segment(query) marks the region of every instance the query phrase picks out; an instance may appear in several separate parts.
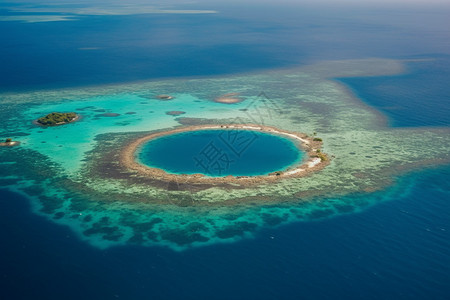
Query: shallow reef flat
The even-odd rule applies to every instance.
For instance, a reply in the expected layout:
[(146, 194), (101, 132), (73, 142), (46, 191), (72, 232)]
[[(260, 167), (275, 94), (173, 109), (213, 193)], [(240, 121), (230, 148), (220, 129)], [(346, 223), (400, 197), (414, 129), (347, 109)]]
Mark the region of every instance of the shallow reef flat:
[[(260, 228), (296, 221), (318, 219), (358, 210), (408, 191), (400, 175), (450, 162), (450, 130), (446, 128), (390, 128), (384, 115), (366, 105), (346, 88), (331, 78), (402, 74), (406, 69), (402, 61), (383, 59), (328, 61), (296, 68), (220, 77), (175, 79), (83, 88), (0, 94), (0, 138), (9, 137), (21, 143), (18, 147), (0, 149), (0, 184), (26, 194), (33, 199), (34, 209), (56, 222), (69, 225), (81, 238), (98, 247), (133, 243), (143, 245), (165, 245), (177, 250), (220, 242), (229, 242), (252, 236)], [(123, 149), (137, 139), (153, 133), (188, 126), (215, 124), (245, 124), (249, 123), (275, 127), (286, 131), (306, 133), (323, 139), (322, 151), (331, 158), (327, 167), (300, 178), (286, 178), (270, 184), (252, 185), (224, 185), (206, 186), (189, 184), (181, 179), (169, 182), (146, 177), (122, 165), (119, 158)], [(31, 123), (36, 117), (53, 111), (73, 111), (83, 117), (77, 122), (58, 127), (40, 128)], [(225, 104), (215, 101), (219, 96), (238, 93), (241, 102)], [(154, 95), (172, 95), (171, 101), (154, 101)], [(182, 116), (167, 115), (166, 111), (184, 111)], [(115, 117), (103, 117), (106, 113)]]

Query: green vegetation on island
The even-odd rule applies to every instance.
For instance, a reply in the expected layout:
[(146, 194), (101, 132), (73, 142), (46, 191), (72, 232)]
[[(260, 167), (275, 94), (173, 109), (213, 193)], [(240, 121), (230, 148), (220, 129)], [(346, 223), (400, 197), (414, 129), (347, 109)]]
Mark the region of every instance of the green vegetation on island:
[(328, 159), (326, 155), (319, 150), (316, 151), (317, 154), (311, 156), (315, 158), (317, 158), (315, 157), (320, 158), (321, 162), (327, 161), (327, 159)]
[(41, 125), (48, 126), (62, 125), (68, 123), (75, 121), (78, 117), (76, 113), (72, 112), (66, 113), (53, 112), (51, 113), (38, 119), (37, 118), (37, 123)]

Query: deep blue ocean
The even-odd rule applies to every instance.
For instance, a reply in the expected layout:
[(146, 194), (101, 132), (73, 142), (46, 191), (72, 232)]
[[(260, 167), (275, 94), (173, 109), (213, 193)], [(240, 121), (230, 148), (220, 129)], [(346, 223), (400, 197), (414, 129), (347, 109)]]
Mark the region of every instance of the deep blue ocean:
[(417, 61), (408, 65), (408, 73), (398, 76), (385, 76), (358, 78), (341, 78), (338, 80), (351, 88), (356, 95), (370, 105), (374, 106), (388, 116), (390, 126), (395, 127), (442, 126), (450, 126), (450, 115), (449, 111), (450, 103), (450, 86), (449, 82), (450, 74), (450, 57), (446, 56), (434, 56), (434, 60)]
[[(313, 222), (299, 222), (258, 232), (255, 238), (229, 244), (222, 244), (175, 252), (166, 248), (127, 246), (99, 250), (78, 239), (72, 231), (31, 212), (29, 200), (18, 194), (0, 187), (0, 299), (450, 299), (450, 165), (401, 176), (396, 183), (409, 193), (358, 212)], [(242, 4), (238, 7), (222, 4), (204, 6), (223, 12), (215, 15), (163, 15), (81, 16), (78, 21), (34, 23), (0, 22), (0, 91), (13, 91), (122, 82), (165, 77), (220, 75), (299, 65), (318, 60), (370, 57), (407, 58), (433, 58), (434, 62), (410, 62), (410, 73), (393, 77), (353, 78), (339, 79), (370, 105), (387, 114), (391, 126), (402, 127), (433, 126), (449, 126), (449, 33), (439, 22), (450, 10), (391, 7), (374, 9), (346, 7), (316, 8), (297, 6), (258, 7)], [(0, 14), (9, 16), (14, 14), (0, 5)]]
[(350, 214), (322, 221), (292, 224), (275, 229), (268, 229), (257, 234), (256, 238), (236, 243), (199, 248), (178, 253), (164, 248), (122, 247), (98, 250), (79, 240), (70, 229), (57, 225), (31, 213), (28, 199), (2, 189), (0, 205), (0, 223), (3, 243), (0, 248), (2, 292), (6, 299), (35, 299), (37, 295), (44, 295), (42, 299), (280, 299), (448, 299), (450, 288), (448, 281), (450, 269), (450, 219), (450, 186), (448, 182), (450, 171), (449, 167), (411, 175), (399, 184), (410, 185), (413, 177), (420, 177), (407, 196), (376, 205), (360, 213)]

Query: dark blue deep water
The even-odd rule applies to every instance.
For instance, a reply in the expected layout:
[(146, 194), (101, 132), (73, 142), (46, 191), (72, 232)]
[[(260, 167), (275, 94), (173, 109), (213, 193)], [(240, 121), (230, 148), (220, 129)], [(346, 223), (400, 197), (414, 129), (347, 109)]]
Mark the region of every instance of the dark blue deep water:
[[(70, 229), (55, 224), (31, 212), (29, 200), (6, 189), (0, 189), (0, 299), (318, 299), (450, 299), (450, 168), (446, 166), (404, 176), (395, 184), (409, 193), (358, 212), (320, 221), (295, 223), (258, 232), (254, 239), (176, 252), (165, 248), (128, 246), (99, 250), (78, 239)], [(299, 65), (318, 60), (375, 57), (403, 58), (414, 57), (435, 58), (435, 61), (411, 63), (409, 74), (391, 77), (341, 79), (370, 105), (386, 113), (392, 126), (449, 126), (449, 62), (448, 7), (382, 6), (377, 7), (322, 5), (316, 8), (305, 5), (257, 6), (243, 1), (239, 7), (222, 3), (187, 8), (218, 9), (218, 15), (163, 15), (79, 16), (77, 21), (36, 23), (0, 22), (0, 91), (12, 91), (121, 82), (166, 77), (225, 74)], [(1, 4), (0, 14), (4, 16), (18, 15), (5, 8), (10, 4)]]
[(435, 126), (450, 126), (450, 56), (439, 56), (428, 60), (412, 62), (408, 64), (408, 70), (406, 74), (395, 76), (365, 77), (353, 78), (341, 78), (340, 81), (347, 85), (361, 98), (369, 104), (384, 112), (388, 116), (391, 126), (396, 127)]
[(36, 299), (36, 295), (44, 295), (43, 299), (274, 299), (447, 299), (450, 294), (449, 276), (450, 272), (450, 186), (449, 181), (450, 167), (413, 174), (398, 183), (408, 187), (413, 179), (418, 180), (408, 195), (382, 203), (361, 212), (321, 221), (294, 224), (259, 232), (255, 238), (236, 243), (206, 247), (178, 253), (164, 248), (120, 247), (99, 251), (78, 240), (70, 229), (56, 225), (30, 213), (27, 199), (5, 190), (1, 190), (0, 213), (0, 230), (3, 242), (0, 248), (1, 280), (3, 299)]
[(146, 143), (140, 151), (139, 156), (140, 161), (149, 166), (162, 169), (170, 173), (179, 174), (194, 174), (198, 173), (210, 176), (225, 176), (229, 175), (244, 176), (264, 175), (273, 172), (283, 170), (295, 163), (301, 161), (302, 154), (292, 141), (278, 136), (252, 131), (251, 130), (206, 130), (174, 134), (152, 140)]

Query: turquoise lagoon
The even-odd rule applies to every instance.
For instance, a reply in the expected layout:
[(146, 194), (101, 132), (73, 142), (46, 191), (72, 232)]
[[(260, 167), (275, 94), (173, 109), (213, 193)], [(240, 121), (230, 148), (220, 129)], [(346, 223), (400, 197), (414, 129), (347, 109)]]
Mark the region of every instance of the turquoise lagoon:
[(200, 130), (169, 135), (152, 140), (146, 143), (139, 152), (138, 157), (142, 163), (151, 167), (162, 169), (173, 174), (203, 174), (209, 176), (250, 176), (265, 175), (272, 172), (284, 170), (293, 164), (301, 161), (303, 155), (294, 142), (280, 136), (248, 130), (238, 129), (225, 129), (221, 130)]

